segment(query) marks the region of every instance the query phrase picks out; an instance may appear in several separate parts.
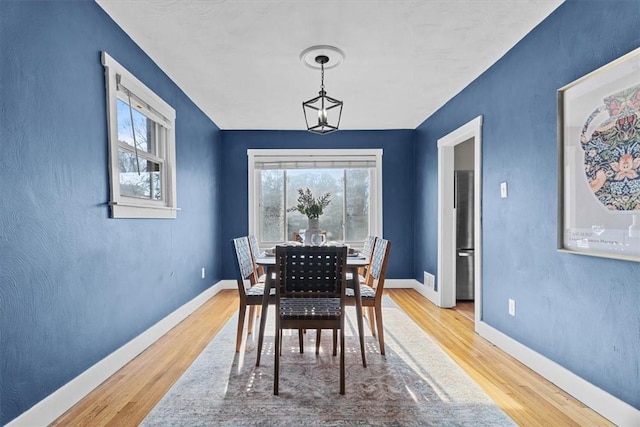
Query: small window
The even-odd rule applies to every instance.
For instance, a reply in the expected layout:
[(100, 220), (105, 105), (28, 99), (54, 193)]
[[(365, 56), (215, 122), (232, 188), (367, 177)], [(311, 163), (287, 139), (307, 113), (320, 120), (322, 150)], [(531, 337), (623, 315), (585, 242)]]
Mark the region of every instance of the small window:
[(104, 51), (101, 59), (105, 68), (107, 101), (107, 114), (109, 134), (109, 162), (111, 198), (110, 202), (112, 218), (176, 218), (175, 127), (175, 110), (149, 89)]

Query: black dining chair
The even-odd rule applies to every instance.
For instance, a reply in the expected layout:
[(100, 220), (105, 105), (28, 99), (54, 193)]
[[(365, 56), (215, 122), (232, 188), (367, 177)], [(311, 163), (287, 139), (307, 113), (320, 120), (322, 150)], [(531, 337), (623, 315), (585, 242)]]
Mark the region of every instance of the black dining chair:
[(283, 329), (331, 329), (340, 333), (340, 394), (345, 394), (344, 311), (346, 296), (346, 263), (347, 247), (277, 246), (276, 251), (275, 279), (276, 293), (276, 332), (274, 382), (274, 394), (278, 396), (279, 390), (281, 337)]

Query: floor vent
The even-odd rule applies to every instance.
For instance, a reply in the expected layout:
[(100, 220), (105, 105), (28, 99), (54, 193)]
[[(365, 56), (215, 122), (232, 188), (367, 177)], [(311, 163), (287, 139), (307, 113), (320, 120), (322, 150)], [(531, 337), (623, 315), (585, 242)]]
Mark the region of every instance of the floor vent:
[(425, 286), (431, 289), (434, 289), (435, 277), (435, 276), (431, 274), (426, 271), (424, 271), (424, 277), (423, 282)]

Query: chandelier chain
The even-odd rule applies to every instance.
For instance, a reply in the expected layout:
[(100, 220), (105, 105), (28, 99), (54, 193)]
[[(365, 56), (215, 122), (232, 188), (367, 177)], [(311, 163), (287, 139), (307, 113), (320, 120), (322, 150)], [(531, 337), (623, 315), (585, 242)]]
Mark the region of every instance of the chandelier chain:
[(324, 65), (322, 62), (321, 67), (321, 90), (324, 91)]

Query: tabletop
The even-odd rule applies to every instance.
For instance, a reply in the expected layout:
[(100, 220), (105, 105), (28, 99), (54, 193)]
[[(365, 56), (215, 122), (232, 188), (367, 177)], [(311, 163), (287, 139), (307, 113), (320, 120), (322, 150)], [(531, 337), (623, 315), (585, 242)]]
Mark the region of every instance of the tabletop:
[[(347, 256), (347, 266), (353, 266), (355, 267), (366, 266), (370, 263), (363, 257), (359, 256)], [(255, 259), (256, 264), (264, 266), (271, 266), (275, 265), (275, 256), (262, 256)]]

